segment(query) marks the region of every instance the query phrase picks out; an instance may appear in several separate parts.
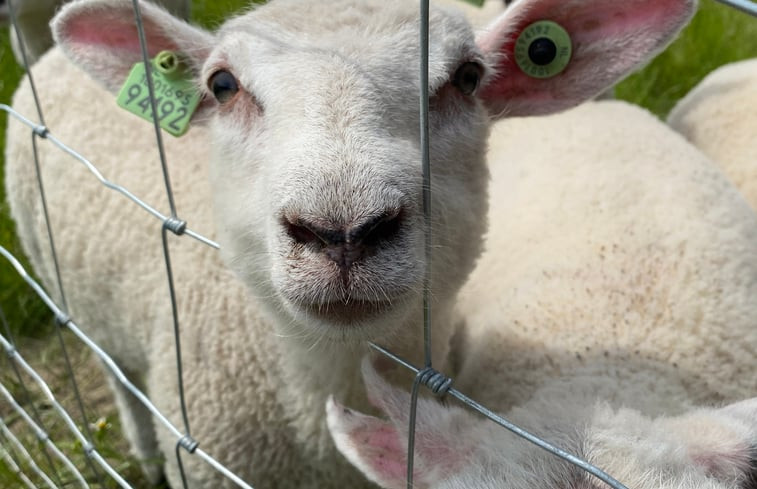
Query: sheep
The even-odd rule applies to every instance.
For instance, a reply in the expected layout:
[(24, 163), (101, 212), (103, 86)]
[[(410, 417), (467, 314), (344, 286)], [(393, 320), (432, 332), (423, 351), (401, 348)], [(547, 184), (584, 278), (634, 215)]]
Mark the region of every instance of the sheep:
[[(5, 0), (0, 3), (0, 27), (9, 24), (11, 19), (9, 1), (13, 1), (13, 7), (16, 20), (16, 26), (11, 26), (10, 38), (14, 55), (18, 63), (23, 65), (24, 61), (19, 42), (18, 35), (22, 38), (28, 63), (32, 64), (53, 45), (53, 39), (48, 24), (56, 12), (67, 0)], [(191, 5), (189, 0), (155, 0), (160, 4), (164, 6), (175, 15), (185, 19), (189, 18)], [(18, 34), (14, 27), (18, 27)]]
[(757, 144), (755, 140), (755, 114), (757, 110), (757, 59), (750, 59), (720, 67), (709, 75), (676, 104), (668, 117), (668, 123), (717, 163), (741, 191), (753, 208), (757, 210)]
[[(648, 417), (630, 409), (613, 408), (603, 402), (593, 406), (570, 404), (568, 415), (555, 417), (560, 411), (537, 395), (533, 400), (511, 410), (506, 416), (512, 421), (535, 424), (542, 434), (572, 451), (597, 462), (614, 462), (613, 467), (629, 488), (648, 489), (750, 489), (757, 481), (753, 448), (757, 443), (757, 397), (718, 408), (697, 408), (675, 416)], [(414, 458), (414, 487), (436, 489), (596, 488), (607, 487), (576, 467), (494, 425), (491, 421), (458, 406), (444, 406), (436, 401), (421, 397), (418, 401)], [(384, 489), (402, 489), (406, 488), (407, 446), (409, 393), (384, 382), (371, 366), (363, 369), (368, 394), (389, 420), (384, 420), (349, 409), (330, 398), (327, 403), (328, 422), (337, 445), (352, 462)]]
[(511, 4), (514, 0), (485, 0), (481, 6), (473, 5), (463, 0), (437, 0), (437, 4), (443, 5), (461, 10), (474, 28), (485, 28), (495, 17), (503, 12), (505, 8)]
[[(360, 382), (359, 365), (368, 341), (378, 342), (417, 362), (421, 357), (422, 284), (425, 270), (419, 137), (417, 6), (403, 0), (276, 0), (226, 22), (215, 34), (190, 26), (149, 3), (141, 4), (151, 56), (165, 49), (177, 51), (205, 96), (185, 137), (164, 141), (179, 216), (189, 227), (220, 242), (220, 253), (187, 239), (168, 239), (177, 293), (184, 364), (184, 382), (192, 434), (207, 452), (258, 487), (365, 487), (368, 482), (339, 456), (326, 428), (325, 401), (330, 392), (359, 409), (368, 407)], [(435, 365), (444, 366), (453, 329), (453, 298), (479, 255), (487, 214), (485, 147), (490, 122), (504, 115), (544, 114), (565, 109), (593, 96), (665, 46), (694, 12), (695, 1), (532, 0), (512, 6), (477, 39), (461, 15), (432, 8), (430, 81), (433, 234), (430, 278)], [(180, 426), (171, 317), (158, 223), (108, 190), (60, 152), (43, 144), (39, 150), (70, 314), (152, 398), (159, 409)], [(52, 24), (58, 45), (33, 67), (47, 123), (55, 135), (93, 160), (103, 174), (154, 205), (166, 201), (150, 124), (114, 107), (112, 96), (84, 72), (113, 92), (140, 56), (134, 36), (132, 4), (124, 0), (90, 0), (66, 4)], [(10, 121), (6, 159), (6, 190), (21, 242), (42, 282), (52, 291), (55, 281), (37, 194), (28, 129)], [(536, 81), (515, 68), (510, 37), (546, 14), (569, 29), (576, 44), (571, 63), (560, 76)], [(147, 412), (113, 381), (113, 388), (125, 431), (139, 460), (166, 458), (163, 467), (144, 465), (154, 481), (163, 469), (171, 486), (179, 486), (173, 438), (154, 426)], [(190, 487), (224, 487), (217, 474), (193, 458), (184, 457)], [(21, 113), (34, 113), (30, 88), (24, 83), (13, 99)]]
[[(592, 102), (550, 117), (510, 119), (499, 122), (490, 135), (490, 227), (483, 254), (459, 296), (457, 308), (465, 323), (455, 340), (454, 383), (460, 391), (558, 445), (588, 459), (633, 489), (752, 488), (757, 477), (754, 448), (757, 444), (757, 398), (719, 410), (710, 406), (739, 401), (757, 395), (757, 248), (757, 216), (709, 159), (650, 113), (621, 101)], [(419, 407), (417, 488), (494, 488), (597, 487), (585, 474), (465, 413), (427, 401)], [(366, 373), (369, 395), (391, 419), (391, 424), (344, 409), (333, 401), (328, 409), (331, 431), (341, 451), (373, 480), (388, 488), (403, 487), (406, 444), (392, 441), (407, 418), (407, 395), (387, 391), (371, 372)]]

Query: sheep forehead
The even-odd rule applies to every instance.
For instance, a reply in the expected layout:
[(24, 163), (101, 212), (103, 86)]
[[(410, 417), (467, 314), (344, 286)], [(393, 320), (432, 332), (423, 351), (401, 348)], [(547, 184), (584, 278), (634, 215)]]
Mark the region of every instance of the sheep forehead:
[[(270, 74), (267, 78), (285, 87), (297, 84), (302, 91), (310, 92), (312, 86), (322, 79), (328, 84), (328, 75), (340, 72), (363, 75), (374, 92), (387, 94), (393, 100), (411, 95), (417, 97), (419, 55), (418, 38), (419, 15), (416, 3), (403, 0), (338, 0), (330, 2), (293, 0), (276, 0), (226, 23), (219, 31), (221, 49), (232, 62), (235, 58), (243, 71), (250, 65), (250, 78), (254, 78), (255, 67)], [(460, 61), (479, 57), (470, 26), (460, 15), (433, 8), (431, 17), (430, 82), (432, 89), (442, 85)]]

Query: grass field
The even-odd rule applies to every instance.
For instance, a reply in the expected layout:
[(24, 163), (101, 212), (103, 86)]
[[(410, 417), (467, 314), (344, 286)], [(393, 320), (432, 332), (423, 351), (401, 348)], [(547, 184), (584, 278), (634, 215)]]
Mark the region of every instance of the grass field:
[[(679, 98), (715, 67), (736, 60), (757, 56), (757, 20), (710, 0), (701, 0), (700, 11), (678, 41), (643, 70), (624, 81), (615, 90), (619, 98), (642, 105), (662, 118)], [(0, 258), (0, 304), (23, 353), (34, 360), (34, 366), (42, 372), (66, 405), (73, 408), (71, 392), (49, 313), (37, 298), (4, 261)], [(135, 463), (124, 454), (126, 447), (119, 433), (117, 420), (101, 375), (92, 358), (69, 337), (63, 337), (71, 352), (73, 363), (86, 398), (87, 412), (89, 420), (105, 419), (102, 423), (93, 423), (99, 447), (121, 471), (134, 481), (135, 487), (145, 487)], [(11, 95), (23, 73), (16, 64), (10, 50), (7, 29), (0, 32), (0, 103), (9, 103)], [(208, 27), (214, 27), (229, 13), (247, 3), (239, 0), (194, 0), (193, 16), (196, 21)], [(42, 418), (49, 421), (49, 432), (62, 438), (61, 447), (72, 454), (78, 466), (84, 467), (84, 457), (78, 444), (69, 436), (48, 405), (36, 393), (30, 401), (40, 409)], [(13, 223), (9, 220), (0, 170), (0, 244), (20, 258), (22, 254), (15, 240)], [(20, 397), (24, 393), (4, 360), (0, 360), (0, 382)], [(0, 459), (0, 487), (21, 487), (21, 483)], [(0, 156), (4, 153), (6, 116), (0, 114)], [(0, 401), (0, 415), (7, 424), (15, 424), (17, 420)], [(30, 449), (36, 446), (33, 435), (27, 430), (21, 430), (25, 442)]]

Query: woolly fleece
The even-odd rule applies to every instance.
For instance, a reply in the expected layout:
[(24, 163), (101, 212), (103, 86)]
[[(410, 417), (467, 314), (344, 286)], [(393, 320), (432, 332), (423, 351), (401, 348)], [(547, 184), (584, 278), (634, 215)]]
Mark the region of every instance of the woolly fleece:
[(723, 66), (712, 72), (683, 98), (677, 104), (669, 115), (668, 123), (718, 164), (745, 196), (755, 210), (757, 207), (757, 58)]

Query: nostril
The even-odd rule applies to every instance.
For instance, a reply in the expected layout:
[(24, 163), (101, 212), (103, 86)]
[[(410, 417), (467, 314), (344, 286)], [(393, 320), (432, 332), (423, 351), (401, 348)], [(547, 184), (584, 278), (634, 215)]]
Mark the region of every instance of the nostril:
[(298, 221), (292, 222), (286, 219), (285, 218), (283, 224), (287, 234), (296, 242), (302, 244), (307, 244), (321, 242), (321, 240), (316, 233), (303, 224)]
[(288, 235), (298, 243), (307, 244), (316, 243), (322, 245), (338, 245), (345, 242), (345, 233), (343, 229), (336, 227), (325, 226), (299, 218), (293, 219), (284, 218), (283, 224)]
[(352, 229), (349, 235), (350, 241), (356, 243), (361, 243), (367, 246), (373, 246), (393, 240), (399, 233), (401, 227), (402, 213), (400, 209), (392, 209), (379, 216), (375, 217)]

